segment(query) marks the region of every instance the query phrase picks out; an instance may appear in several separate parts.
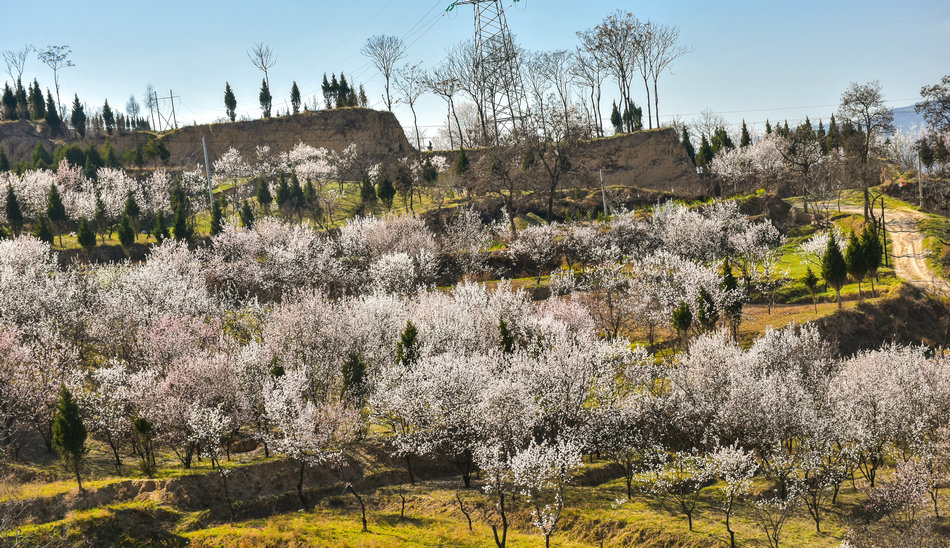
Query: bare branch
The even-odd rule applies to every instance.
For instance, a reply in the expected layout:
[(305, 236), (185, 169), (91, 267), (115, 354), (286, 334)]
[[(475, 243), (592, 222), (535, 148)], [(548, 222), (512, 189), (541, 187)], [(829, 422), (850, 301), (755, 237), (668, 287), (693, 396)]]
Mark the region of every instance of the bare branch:
[(388, 110), (392, 111), (392, 101), (390, 91), (390, 83), (395, 64), (406, 55), (406, 46), (403, 40), (395, 36), (385, 35), (374, 35), (369, 38), (361, 51), (363, 55), (371, 59), (376, 67), (385, 78), (385, 99)]

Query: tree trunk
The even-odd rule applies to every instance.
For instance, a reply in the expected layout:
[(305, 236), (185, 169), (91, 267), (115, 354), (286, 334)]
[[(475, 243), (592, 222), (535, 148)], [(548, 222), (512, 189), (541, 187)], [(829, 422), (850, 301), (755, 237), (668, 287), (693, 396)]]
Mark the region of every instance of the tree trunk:
[(362, 533), (369, 532), (367, 525), (366, 510), (364, 502), (362, 497), (357, 493), (352, 484), (347, 484), (347, 488), (353, 495), (357, 500), (361, 508)]
[(411, 485), (415, 485), (414, 480), (414, 475), (411, 460), (411, 454), (407, 453), (405, 457), (409, 479)]
[(499, 493), (499, 511), (502, 523), (502, 536), (499, 538), (497, 525), (492, 524), (493, 533), (497, 548), (505, 548), (506, 544), (508, 526), (505, 508), (505, 498), (504, 493)]
[(303, 508), (306, 509), (307, 505), (307, 501), (304, 495), (303, 490), (304, 473), (306, 464), (302, 462), (300, 464), (298, 479), (296, 486), (297, 493), (300, 501)]

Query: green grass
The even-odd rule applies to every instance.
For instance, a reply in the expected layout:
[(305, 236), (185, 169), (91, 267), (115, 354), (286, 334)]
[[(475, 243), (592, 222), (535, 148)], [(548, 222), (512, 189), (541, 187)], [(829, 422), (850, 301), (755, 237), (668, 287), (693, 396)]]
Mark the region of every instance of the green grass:
[(926, 219), (919, 222), (920, 229), (924, 234), (924, 250), (927, 256), (927, 263), (931, 270), (946, 280), (950, 280), (950, 247), (942, 243), (950, 240), (950, 219), (942, 216), (931, 215)]

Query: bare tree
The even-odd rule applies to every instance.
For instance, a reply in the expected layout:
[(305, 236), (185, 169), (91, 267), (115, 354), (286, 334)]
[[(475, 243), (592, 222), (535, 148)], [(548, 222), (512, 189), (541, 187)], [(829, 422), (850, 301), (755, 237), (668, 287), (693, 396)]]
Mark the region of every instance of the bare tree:
[(637, 18), (631, 13), (618, 10), (608, 16), (592, 30), (597, 39), (596, 49), (600, 52), (605, 65), (618, 84), (620, 91), (621, 104), (626, 106), (630, 100), (630, 79), (636, 63), (635, 53), (641, 24)]
[(480, 61), (473, 41), (469, 40), (458, 44), (448, 52), (441, 66), (448, 76), (457, 83), (458, 90), (465, 92), (470, 98), (475, 106), (479, 122), (480, 132), (474, 140), (474, 145), (487, 145), (493, 141), (494, 133), (494, 122), (490, 130), (488, 122), (488, 98), (494, 96), (493, 82), (482, 77), (484, 73), (478, 69)]
[[(894, 129), (894, 113), (886, 107), (881, 85), (879, 81), (873, 81), (865, 84), (851, 83), (849, 87), (842, 95), (839, 107), (839, 118), (844, 121), (850, 122), (858, 126), (864, 137), (863, 142), (859, 148), (859, 158), (863, 164), (867, 164), (870, 156), (871, 146), (879, 136), (892, 133)], [(864, 211), (865, 219), (870, 218), (870, 197), (868, 187), (875, 182), (864, 176), (860, 182), (864, 190)]]
[(276, 64), (277, 56), (269, 46), (262, 43), (257, 43), (247, 54), (253, 65), (264, 73), (264, 78), (267, 83), (267, 87), (270, 88), (268, 70)]
[(155, 114), (158, 106), (156, 92), (151, 82), (148, 82), (146, 88), (146, 95), (145, 106), (149, 109), (152, 122), (152, 129), (155, 130), (161, 129), (156, 124), (156, 118)]
[(558, 50), (553, 52), (545, 53), (541, 58), (542, 65), (541, 69), (544, 76), (549, 80), (561, 103), (560, 107), (564, 127), (568, 127), (570, 123), (568, 117), (570, 110), (570, 90), (575, 78), (571, 70), (572, 54), (567, 50)]
[(638, 22), (634, 30), (635, 34), (635, 38), (631, 44), (633, 51), (633, 58), (636, 67), (639, 71), (644, 84), (646, 100), (646, 107), (648, 122), (648, 128), (653, 128), (653, 122), (649, 84), (649, 80), (652, 70), (652, 62), (655, 55), (656, 45), (655, 33), (656, 29), (654, 25), (649, 21), (644, 24)]
[(571, 70), (580, 86), (590, 90), (590, 98), (593, 115), (593, 122), (595, 126), (594, 136), (603, 136), (603, 122), (600, 107), (602, 92), (602, 84), (607, 75), (605, 64), (600, 57), (601, 53), (596, 46), (596, 34), (590, 30), (576, 33), (582, 44), (575, 51)]
[[(458, 130), (459, 140), (459, 148), (464, 148), (461, 125), (456, 112), (454, 98), (459, 89), (458, 81), (451, 75), (444, 63), (437, 67), (430, 73), (426, 74), (425, 79), (425, 85), (431, 92), (441, 97), (446, 101), (450, 118), (454, 118)], [(450, 147), (452, 142), (451, 122), (447, 124), (449, 131)]]
[(392, 101), (390, 91), (390, 84), (395, 65), (398, 61), (406, 56), (406, 46), (403, 40), (395, 36), (385, 35), (374, 35), (369, 38), (361, 50), (362, 54), (370, 59), (383, 76), (385, 80), (385, 99), (387, 110), (392, 111)]
[(421, 150), (421, 139), (418, 126), (415, 104), (418, 99), (426, 91), (425, 78), (425, 73), (417, 63), (411, 66), (407, 65), (397, 72), (394, 79), (394, 85), (396, 89), (400, 94), (399, 100), (408, 105), (413, 115), (414, 128), (417, 142), (417, 150)]
[(658, 102), (658, 80), (660, 76), (676, 59), (691, 52), (691, 49), (679, 43), (679, 28), (674, 26), (650, 24), (651, 29), (650, 38), (652, 45), (648, 62), (650, 74), (653, 82), (653, 104), (655, 111), (656, 126), (660, 128)]
[(127, 114), (133, 121), (137, 119), (140, 113), (140, 106), (135, 97), (134, 94), (130, 94), (130, 96), (126, 104), (125, 108)]
[(724, 118), (720, 115), (711, 111), (710, 109), (701, 111), (699, 118), (693, 121), (689, 126), (697, 133), (696, 137), (705, 136), (710, 140), (718, 128), (729, 128)]
[(61, 103), (60, 96), (60, 87), (58, 79), (58, 71), (61, 69), (76, 66), (68, 57), (71, 52), (68, 45), (48, 45), (46, 49), (42, 51), (38, 51), (38, 59), (52, 69), (54, 76), (54, 85), (57, 95), (57, 105), (60, 112), (60, 117), (65, 119), (65, 110)]
[(2, 54), (6, 67), (7, 74), (15, 81), (20, 81), (25, 68), (26, 61), (29, 55), (34, 49), (32, 45), (28, 44), (17, 50), (5, 50)]
[(545, 116), (550, 112), (546, 102), (551, 90), (552, 83), (548, 75), (546, 53), (542, 52), (529, 53), (525, 52), (523, 56), (524, 79), (531, 106), (529, 114), (532, 125), (543, 134), (548, 134), (548, 121)]

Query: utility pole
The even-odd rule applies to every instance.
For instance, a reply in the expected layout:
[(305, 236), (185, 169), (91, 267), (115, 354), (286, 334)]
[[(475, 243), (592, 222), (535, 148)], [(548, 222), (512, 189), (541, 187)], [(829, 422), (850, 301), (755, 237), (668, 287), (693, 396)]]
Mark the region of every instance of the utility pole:
[[(178, 129), (174, 103), (175, 99), (180, 99), (180, 96), (174, 96), (173, 92), (170, 88), (168, 97), (158, 97), (157, 92), (155, 92), (154, 103), (155, 101), (155, 107), (158, 114), (159, 131), (163, 130), (162, 125), (164, 121), (164, 128), (169, 129), (173, 128)], [(163, 116), (159, 107), (159, 101), (163, 101), (165, 100), (169, 100), (171, 104), (171, 112), (170, 116)]]
[(202, 144), (204, 155), (205, 164), (209, 195), (209, 208), (213, 208), (214, 202), (212, 183), (211, 179), (210, 170), (209, 158), (207, 149), (205, 136), (202, 134)]
[(154, 106), (153, 121), (153, 126), (155, 123), (154, 114), (157, 113), (158, 131), (161, 131), (161, 121), (162, 123), (161, 113), (159, 107), (159, 99), (157, 93), (157, 91), (153, 91), (154, 98), (153, 101)]
[(174, 124), (175, 129), (178, 129), (176, 116), (175, 115), (174, 98), (175, 98), (171, 89), (170, 88), (170, 93), (169, 98), (171, 102), (172, 115), (172, 119)]
[(885, 209), (884, 198), (882, 194), (881, 201), (881, 222), (883, 241), (884, 257), (885, 267), (889, 267), (888, 261), (887, 242), (887, 236), (885, 220)]

